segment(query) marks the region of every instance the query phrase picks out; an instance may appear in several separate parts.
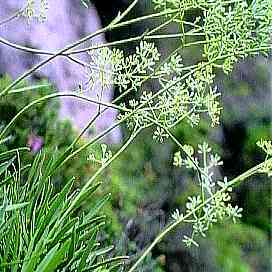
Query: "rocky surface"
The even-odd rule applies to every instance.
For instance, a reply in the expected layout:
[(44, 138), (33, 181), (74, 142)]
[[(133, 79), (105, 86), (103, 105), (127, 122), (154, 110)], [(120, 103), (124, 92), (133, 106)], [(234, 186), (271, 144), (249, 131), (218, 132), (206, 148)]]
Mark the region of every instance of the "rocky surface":
[[(95, 8), (91, 5), (87, 10), (79, 1), (57, 0), (59, 1), (48, 0), (49, 4), (48, 17), (45, 23), (40, 23), (35, 20), (28, 22), (25, 18), (21, 17), (9, 23), (0, 26), (0, 36), (12, 42), (22, 45), (53, 52), (100, 28), (100, 22)], [(59, 57), (32, 75), (32, 80), (36, 78), (45, 77), (49, 79), (56, 87), (59, 91), (71, 91), (77, 88), (80, 83), (85, 87), (88, 80), (88, 75), (85, 68), (68, 60), (63, 57)], [(0, 43), (0, 74), (10, 74), (14, 79), (38, 62), (48, 56), (34, 55), (16, 50)], [(73, 99), (66, 98), (62, 100), (61, 113), (61, 118), (69, 118), (77, 128), (82, 129), (87, 122), (96, 114), (96, 106), (77, 101)], [(22, 8), (22, 1), (14, 0), (0, 0), (0, 21), (15, 13), (18, 9)], [(116, 112), (112, 110), (108, 110), (97, 120), (95, 129), (96, 133), (110, 126), (114, 121), (116, 117)], [(107, 139), (108, 142), (118, 142), (121, 136), (119, 128), (115, 130)], [(95, 84), (95, 87), (86, 94), (96, 98), (101, 91), (99, 84)], [(100, 35), (83, 45), (97, 44), (105, 42), (104, 36)], [(103, 101), (110, 101), (112, 97), (112, 89), (103, 90)], [(87, 61), (88, 55), (80, 56), (81, 59)]]

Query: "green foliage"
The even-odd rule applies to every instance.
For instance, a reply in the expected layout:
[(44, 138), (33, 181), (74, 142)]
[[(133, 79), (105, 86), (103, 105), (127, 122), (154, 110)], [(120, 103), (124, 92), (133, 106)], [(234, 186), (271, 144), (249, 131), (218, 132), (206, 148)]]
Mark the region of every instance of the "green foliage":
[[(30, 74), (60, 55), (88, 68), (91, 87), (97, 79), (102, 85), (101, 94), (96, 101), (84, 98), (82, 86), (75, 95), (99, 106), (96, 118), (109, 108), (119, 109), (118, 124), (126, 124), (130, 131), (129, 139), (114, 153), (103, 143), (100, 150), (88, 156), (89, 160), (99, 165), (79, 191), (70, 191), (73, 186), (73, 180), (69, 181), (57, 194), (52, 188), (54, 173), (72, 159), (79, 153), (86, 159), (86, 153), (90, 147), (96, 148), (100, 139), (113, 129), (116, 125), (109, 128), (89, 142), (80, 146), (76, 145), (77, 141), (64, 146), (63, 150), (54, 153), (48, 149), (48, 153), (37, 157), (24, 181), (18, 151), (12, 160), (4, 160), (1, 166), (3, 177), (2, 219), (4, 223), (2, 232), (5, 237), (14, 237), (15, 242), (11, 244), (8, 238), (3, 242), (3, 264), (10, 262), (20, 268), (18, 261), (23, 261), (22, 271), (45, 271), (65, 269), (72, 261), (72, 268), (81, 270), (85, 266), (92, 270), (103, 271), (99, 268), (112, 269), (107, 266), (108, 261), (98, 257), (106, 252), (110, 249), (96, 250), (95, 245), (96, 231), (88, 233), (90, 222), (107, 200), (108, 196), (104, 197), (82, 216), (79, 209), (100, 185), (96, 180), (125, 150), (141, 131), (149, 127), (154, 139), (160, 143), (171, 140), (178, 148), (173, 160), (176, 166), (183, 166), (196, 172), (198, 179), (200, 194), (189, 196), (183, 215), (178, 208), (172, 215), (173, 220), (166, 226), (129, 270), (131, 272), (150, 254), (152, 250), (165, 236), (182, 223), (189, 224), (191, 232), (188, 236), (184, 235), (183, 241), (187, 246), (199, 244), (193, 239), (197, 236), (205, 236), (210, 227), (216, 223), (230, 217), (235, 221), (240, 218), (242, 209), (232, 204), (231, 197), (232, 187), (254, 174), (265, 173), (271, 176), (272, 161), (270, 140), (261, 141), (257, 144), (267, 153), (265, 161), (230, 181), (214, 176), (215, 168), (222, 165), (220, 157), (212, 152), (206, 141), (198, 146), (198, 153), (187, 143), (182, 143), (172, 134), (172, 130), (179, 124), (185, 121), (194, 127), (199, 125), (204, 114), (209, 117), (211, 126), (217, 126), (220, 122), (221, 107), (219, 99), (220, 93), (215, 84), (215, 76), (219, 68), (226, 73), (232, 72), (235, 63), (246, 57), (262, 53), (266, 56), (271, 50), (271, 25), (272, 17), (270, 1), (254, 1), (248, 5), (248, 1), (194, 0), (154, 0), (155, 7), (161, 11), (143, 17), (121, 22), (139, 1), (134, 0), (124, 12), (119, 14), (110, 24), (101, 30), (89, 35), (53, 54), (24, 47), (23, 50), (33, 53), (50, 54), (51, 57), (37, 65), (13, 82), (2, 87), (0, 97), (3, 108), (8, 105), (7, 97), (19, 92), (13, 88)], [(135, 41), (141, 41), (134, 54), (125, 57), (124, 52), (116, 48), (108, 49), (108, 45), (101, 45), (73, 51), (77, 47), (101, 33), (151, 18), (163, 17), (166, 21), (151, 30), (146, 30), (141, 36), (111, 43), (113, 45)], [(163, 60), (155, 44), (144, 40), (171, 38), (180, 38), (179, 47)], [(181, 49), (201, 44), (203, 53), (200, 60), (187, 67), (181, 56)], [(110, 103), (102, 103), (101, 98), (104, 87), (112, 84), (119, 86), (122, 95)], [(11, 117), (7, 116), (3, 121), (4, 129), (1, 134), (0, 141), (7, 145), (11, 139), (2, 137), (14, 125), (10, 120), (19, 109), (15, 109)], [(179, 33), (163, 35), (155, 33), (172, 22), (176, 24)], [(33, 19), (37, 2), (29, 0), (25, 10), (25, 16)], [(121, 98), (144, 87), (143, 92), (125, 104), (119, 105)], [(90, 60), (88, 64), (70, 55), (89, 51)], [(39, 17), (44, 18), (47, 2), (40, 0), (41, 10)], [(145, 89), (147, 84), (156, 81), (157, 90)], [(134, 192), (127, 197), (128, 201), (137, 201), (138, 194)], [(25, 110), (32, 105), (28, 100), (19, 114), (24, 117)], [(19, 132), (26, 138), (29, 133), (23, 125)], [(186, 13), (194, 14), (190, 21), (186, 21)], [(18, 225), (15, 229), (9, 226), (11, 221)], [(10, 44), (18, 50), (23, 48)], [(58, 144), (57, 140), (53, 138), (52, 143)], [(29, 120), (36, 119), (34, 114)], [(124, 188), (124, 193), (130, 189)]]
[(135, 145), (131, 146), (128, 151), (123, 153), (119, 160), (115, 161), (112, 166), (109, 178), (109, 187), (112, 194), (112, 202), (114, 207), (118, 207), (119, 212), (121, 217), (131, 217), (137, 215), (137, 209), (143, 205), (149, 191), (152, 192), (157, 185), (156, 177), (150, 161), (149, 162), (148, 156), (150, 156), (149, 148), (149, 143), (141, 141), (140, 142), (136, 142)]
[[(76, 133), (73, 129), (71, 123), (67, 120), (61, 121), (58, 119), (59, 109), (59, 101), (52, 98), (49, 102), (38, 104), (30, 110), (26, 111), (16, 122), (10, 131), (9, 136), (0, 147), (0, 151), (6, 151), (18, 148), (18, 146), (23, 147), (28, 145), (29, 138), (34, 135), (43, 139), (43, 143), (42, 148), (48, 157), (55, 157), (64, 152), (73, 143)], [(75, 175), (75, 180), (73, 184), (73, 189), (79, 188), (97, 169), (100, 164), (106, 162), (110, 156), (110, 151), (104, 149), (100, 153), (100, 145), (96, 145), (90, 150), (86, 150), (76, 157), (67, 162), (50, 180), (54, 185), (55, 190), (62, 188), (65, 184), (65, 182)], [(22, 96), (18, 96), (18, 91), (6, 97), (0, 101), (0, 123), (3, 127), (26, 105), (42, 97), (53, 93), (53, 87), (49, 86), (48, 82), (44, 81), (38, 83), (39, 88), (37, 88), (32, 92), (27, 92)], [(106, 241), (111, 242), (121, 233), (121, 226), (118, 219), (111, 206), (110, 202), (104, 203), (104, 212), (107, 216), (107, 222), (103, 234)], [(25, 152), (21, 154), (21, 159), (26, 165), (33, 162), (36, 152)], [(6, 76), (0, 79), (1, 89), (6, 87), (12, 80)], [(94, 195), (94, 199), (98, 200), (104, 193), (106, 189), (98, 188)], [(18, 86), (17, 90), (22, 90), (30, 87), (26, 82)], [(98, 166), (92, 162), (92, 157), (93, 153), (99, 158), (99, 162)], [(85, 142), (83, 138), (75, 147), (82, 146)], [(89, 209), (92, 203), (85, 203), (84, 208)], [(107, 147), (103, 143), (102, 148)]]
[(265, 233), (258, 229), (253, 227), (237, 223), (239, 224), (227, 224), (216, 226), (209, 232), (209, 236), (215, 247), (215, 251), (216, 259), (220, 268), (220, 271), (232, 272), (241, 271), (245, 272), (256, 271), (269, 271), (269, 265), (270, 251), (268, 242), (267, 242)]
[[(1, 271), (65, 271), (69, 270), (84, 271), (114, 271), (108, 267), (110, 263), (119, 264), (122, 258), (115, 258), (109, 259), (104, 256), (112, 250), (112, 246), (103, 248), (99, 242), (98, 234), (105, 222), (105, 217), (100, 215), (100, 211), (109, 196), (105, 196), (95, 203), (93, 194), (101, 184), (93, 184), (89, 189), (87, 194), (82, 195), (76, 206), (67, 213), (67, 208), (74, 199), (78, 197), (78, 191), (73, 191), (74, 178), (70, 179), (58, 194), (52, 184), (49, 174), (54, 161), (53, 157), (45, 153), (41, 153), (37, 155), (31, 166), (21, 164), (19, 150), (12, 152), (0, 153), (1, 160), (0, 165), (1, 216), (0, 229), (1, 242), (0, 247), (0, 261)], [(91, 208), (79, 212), (78, 208), (87, 200), (92, 203)]]
[[(30, 144), (31, 137), (37, 137), (41, 139), (43, 143), (41, 147), (45, 148), (48, 155), (50, 154), (55, 155), (63, 153), (72, 143), (77, 134), (68, 120), (59, 121), (58, 117), (60, 105), (58, 99), (51, 99), (49, 101), (37, 104), (29, 110), (25, 111), (15, 123), (9, 132), (8, 137), (4, 145), (0, 145), (0, 150), (5, 151), (19, 147), (23, 147)], [(31, 87), (26, 83), (22, 83), (17, 87), (17, 91), (0, 100), (0, 126), (6, 126), (18, 112), (31, 102), (45, 96), (53, 93), (53, 87), (49, 86), (48, 81), (40, 81), (33, 92), (27, 92), (22, 95), (18, 94), (18, 90), (22, 91)], [(90, 151), (86, 150), (80, 157), (73, 159), (66, 164), (64, 168), (54, 176), (53, 184), (62, 186), (63, 182), (63, 179), (68, 179), (76, 173), (79, 178), (74, 184), (78, 186), (86, 181), (87, 177), (95, 170), (91, 166), (86, 164), (86, 159)], [(22, 154), (22, 159), (24, 163), (28, 163), (32, 161), (36, 151), (34, 150), (31, 152)], [(7, 76), (0, 79), (0, 88), (3, 89), (13, 81)]]

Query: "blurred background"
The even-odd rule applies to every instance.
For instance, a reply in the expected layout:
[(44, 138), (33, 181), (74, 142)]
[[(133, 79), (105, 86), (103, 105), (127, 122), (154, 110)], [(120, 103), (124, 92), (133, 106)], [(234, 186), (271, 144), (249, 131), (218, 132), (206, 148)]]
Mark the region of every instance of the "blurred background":
[[(112, 192), (112, 198), (106, 209), (109, 222), (104, 235), (105, 241), (115, 243), (118, 253), (132, 255), (132, 262), (167, 223), (172, 213), (176, 208), (183, 209), (188, 196), (195, 194), (198, 190), (194, 175), (185, 169), (177, 169), (172, 166), (172, 159), (177, 147), (169, 141), (161, 146), (152, 140), (152, 133), (146, 129), (137, 139), (105, 173), (102, 178), (104, 183), (103, 192), (108, 191)], [(187, 249), (181, 241), (187, 230), (182, 226), (170, 235), (155, 248), (139, 270), (145, 272), (188, 272), (192, 271), (261, 272), (271, 271), (271, 180), (259, 176), (252, 178), (236, 188), (233, 194), (233, 202), (243, 208), (243, 218), (236, 224), (218, 225), (211, 229), (207, 239), (200, 241), (200, 248)], [(268, 139), (272, 134), (271, 120), (272, 116), (272, 63), (270, 58), (257, 57), (248, 59), (238, 64), (229, 76), (218, 71), (216, 81), (222, 96), (221, 102), (224, 108), (219, 127), (211, 129), (208, 121), (203, 120), (198, 128), (192, 128), (186, 123), (181, 123), (173, 132), (180, 140), (195, 147), (205, 140), (221, 155), (224, 165), (219, 171), (222, 176), (235, 177), (264, 159), (255, 144), (261, 138)], [(94, 114), (95, 110), (79, 103), (51, 101), (40, 105), (30, 112), (25, 113), (12, 132), (12, 136), (4, 148), (28, 145), (32, 148), (32, 153), (27, 155), (26, 160), (31, 160), (35, 153), (42, 148), (52, 152), (65, 150), (83, 125), (78, 125), (82, 119), (87, 120)], [(54, 4), (55, 16), (52, 24), (57, 25), (57, 19), (62, 18), (71, 29), (61, 36), (57, 46), (62, 46), (95, 29), (106, 25), (122, 10), (128, 6), (128, 0), (92, 0), (88, 11), (79, 1), (65, 0), (65, 7)], [(39, 60), (26, 55), (16, 56), (16, 62), (12, 61), (17, 51), (11, 54), (5, 46), (0, 45), (0, 88), (3, 89), (8, 83), (25, 69)], [(66, 88), (71, 90), (86, 79), (82, 71), (82, 77), (78, 78), (78, 71), (63, 63), (56, 69), (67, 69), (65, 73), (55, 73), (56, 65), (50, 66), (40, 73), (33, 76), (32, 80), (42, 83), (50, 82), (59, 89)], [(45, 94), (53, 92), (53, 87), (44, 87), (21, 97), (17, 95), (9, 96), (0, 103), (0, 124), (5, 125), (25, 104)], [(78, 179), (78, 187), (86, 181), (96, 167), (87, 160), (89, 150), (68, 164), (55, 176), (55, 184), (61, 186), (69, 176), (76, 175)], [(19, 33), (17, 23), (11, 23), (8, 29), (0, 27), (0, 35), (22, 44), (35, 46), (42, 49), (42, 45), (34, 42), (44, 35), (44, 29), (37, 29), (30, 39), (27, 30), (35, 26), (23, 25)], [(146, 28), (153, 27), (155, 20), (117, 30), (100, 37), (97, 43), (114, 41), (142, 34)], [(198, 61), (201, 56), (201, 48), (196, 46), (182, 51), (182, 56), (185, 63), (189, 65)], [(121, 127), (107, 140), (113, 150), (117, 149), (128, 132), (126, 127)], [(152, 12), (151, 0), (141, 0), (129, 17), (133, 18)], [(178, 40), (168, 40), (156, 43), (163, 57), (180, 45)], [(0, 1), (0, 15), (4, 17), (4, 9), (10, 11), (15, 10), (19, 1)], [(115, 120), (116, 113), (112, 111), (111, 115), (98, 120), (102, 130)], [(106, 100), (119, 96), (118, 90), (108, 89)], [(127, 52), (132, 52), (137, 44), (130, 44), (119, 47)], [(176, 26), (172, 25), (163, 31), (176, 31)], [(153, 84), (148, 83), (143, 88), (156, 89)], [(79, 111), (77, 118), (72, 118), (74, 111)], [(13, 29), (17, 34), (9, 37)], [(130, 95), (123, 102), (134, 97)], [(98, 131), (94, 129), (89, 136)], [(27, 86), (27, 81), (21, 86)], [(48, 37), (53, 34), (49, 32)]]

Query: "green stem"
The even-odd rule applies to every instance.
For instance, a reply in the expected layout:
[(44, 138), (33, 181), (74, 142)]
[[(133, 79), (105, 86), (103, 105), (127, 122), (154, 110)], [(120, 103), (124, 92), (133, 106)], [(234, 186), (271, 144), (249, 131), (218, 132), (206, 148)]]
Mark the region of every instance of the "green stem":
[(43, 55), (52, 55), (56, 54), (49, 51), (40, 50), (29, 47), (23, 46), (16, 43), (11, 42), (6, 39), (2, 37), (0, 37), (0, 43), (1, 43), (15, 49), (28, 53)]
[[(227, 190), (227, 188), (223, 188), (220, 190), (212, 196), (195, 208), (195, 209), (188, 213), (183, 217), (171, 223), (167, 226), (165, 228), (154, 240), (144, 251), (144, 252), (141, 256), (136, 262), (128, 271), (129, 272), (133, 272), (137, 268), (140, 263), (142, 263), (145, 258), (160, 241), (174, 229), (182, 223), (189, 218), (195, 213), (209, 203), (218, 196)], [(239, 182), (243, 181), (249, 177), (259, 172), (267, 162), (263, 162), (252, 168), (235, 178), (229, 182), (229, 187), (236, 185)], [(268, 162), (272, 162), (272, 159), (269, 159)]]
[[(8, 86), (0, 93), (0, 97), (5, 95), (14, 87), (23, 80), (42, 67), (47, 64), (55, 58), (62, 55), (68, 51), (72, 49), (77, 47), (83, 43), (99, 35), (114, 29), (132, 24), (138, 22), (145, 20), (162, 16), (167, 14), (171, 14), (175, 12), (173, 11), (169, 11), (165, 12), (162, 12), (149, 15), (140, 17), (135, 19), (129, 20), (125, 22), (120, 23), (116, 23), (124, 17), (123, 15), (119, 15), (117, 20), (113, 24), (111, 23), (107, 26), (94, 32), (94, 33), (88, 35), (69, 45), (60, 50), (53, 55), (46, 59), (42, 61), (27, 71), (14, 81)], [(137, 1), (134, 1), (123, 14), (127, 15), (127, 10), (130, 10), (132, 5), (133, 7)]]
[(50, 176), (58, 169), (62, 166), (68, 161), (87, 148), (91, 146), (97, 142), (114, 129), (120, 125), (124, 122), (124, 120), (120, 120), (120, 121), (114, 124), (99, 134), (88, 142), (83, 145), (76, 150), (74, 152), (72, 148), (71, 147), (66, 149), (63, 153), (64, 155), (65, 153), (69, 154), (70, 151), (73, 151), (70, 155), (67, 155), (65, 159), (62, 160), (60, 164), (58, 164), (54, 167), (52, 167), (52, 169), (50, 173)]
[(104, 164), (99, 168), (96, 172), (86, 183), (83, 187), (80, 192), (71, 203), (65, 212), (63, 216), (63, 220), (64, 219), (72, 212), (74, 208), (78, 203), (81, 197), (90, 186), (101, 173), (116, 159), (120, 156), (136, 137), (140, 132), (143, 128), (138, 128), (140, 129), (135, 130), (129, 138), (115, 154)]
[(73, 149), (73, 148), (84, 134), (94, 123), (99, 116), (100, 116), (100, 112), (97, 112), (95, 115), (87, 124), (79, 134), (74, 140), (72, 143), (68, 148), (69, 149)]
[[(137, 41), (144, 40), (169, 39), (167, 38), (180, 38), (184, 36), (203, 36), (206, 34), (198, 32), (195, 33), (190, 31), (186, 33), (167, 34), (155, 35), (150, 35), (153, 33), (164, 26), (165, 25), (169, 24), (172, 20), (170, 20), (165, 23), (161, 25), (147, 33), (144, 33), (141, 35), (134, 37), (113, 42), (105, 43), (81, 49), (65, 52), (67, 53), (58, 54), (59, 56), (63, 56), (65, 57), (76, 54), (87, 52), (101, 48), (119, 45)], [(44, 55), (53, 56), (57, 54), (57, 52), (52, 52), (44, 50), (41, 50), (33, 48), (20, 45), (16, 43), (11, 42), (6, 39), (2, 37), (0, 37), (0, 43), (1, 43), (10, 47), (14, 49), (22, 51), (28, 53), (40, 55)]]
[(11, 128), (19, 117), (26, 111), (30, 108), (35, 105), (43, 102), (47, 100), (59, 97), (72, 97), (83, 100), (87, 102), (93, 103), (99, 105), (112, 108), (121, 111), (125, 111), (129, 112), (131, 111), (127, 109), (114, 104), (100, 101), (84, 96), (79, 94), (66, 92), (57, 92), (59, 93), (55, 93), (48, 95), (44, 96), (30, 103), (18, 112), (12, 119), (9, 123), (3, 130), (0, 134), (0, 139), (2, 139), (10, 128)]

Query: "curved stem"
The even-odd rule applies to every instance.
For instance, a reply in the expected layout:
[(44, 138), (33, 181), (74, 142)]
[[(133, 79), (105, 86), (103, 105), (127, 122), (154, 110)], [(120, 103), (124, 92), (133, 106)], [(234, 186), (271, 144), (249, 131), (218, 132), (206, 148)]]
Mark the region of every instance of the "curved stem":
[(79, 134), (74, 140), (70, 146), (67, 148), (69, 149), (71, 148), (72, 149), (77, 143), (80, 139), (85, 133), (94, 123), (99, 116), (100, 116), (100, 112), (97, 112), (95, 115), (87, 124), (82, 130)]
[(23, 8), (19, 10), (9, 17), (5, 19), (0, 22), (0, 26), (4, 26), (3, 25), (8, 23), (19, 17), (23, 12), (24, 10), (24, 8)]
[(37, 49), (36, 49), (29, 47), (23, 46), (16, 43), (11, 42), (6, 39), (2, 37), (0, 37), (0, 43), (1, 43), (10, 47), (14, 49), (15, 49), (28, 53), (43, 55), (53, 55), (55, 54), (49, 51), (45, 51)]
[[(165, 23), (154, 29), (148, 32), (138, 36), (130, 38), (112, 42), (100, 44), (93, 46), (88, 47), (59, 54), (57, 55), (66, 57), (68, 56), (87, 52), (101, 48), (106, 47), (114, 46), (128, 43), (143, 40), (150, 40), (176, 38), (180, 38), (184, 36), (203, 36), (206, 34), (199, 32), (192, 32), (190, 31), (186, 33), (165, 34), (155, 35), (150, 35), (153, 33), (164, 26), (165, 25), (169, 24), (172, 20), (170, 20)], [(10, 41), (2, 37), (0, 37), (0, 43), (1, 43), (10, 47), (14, 49), (33, 54), (42, 55), (53, 56), (57, 54), (56, 52), (46, 51), (20, 45), (16, 43)]]
[(5, 95), (14, 87), (24, 79), (40, 68), (42, 67), (58, 56), (62, 55), (62, 54), (71, 49), (78, 46), (88, 40), (91, 39), (96, 36), (103, 33), (109, 29), (110, 29), (109, 25), (108, 27), (103, 28), (83, 38), (70, 45), (69, 45), (63, 49), (62, 49), (55, 54), (44, 60), (39, 63), (30, 69), (18, 78), (8, 86), (0, 93), (0, 97)]
[(74, 208), (78, 203), (80, 201), (81, 197), (90, 186), (101, 173), (118, 157), (119, 157), (130, 144), (133, 141), (143, 128), (137, 128), (139, 129), (135, 130), (129, 138), (115, 154), (104, 164), (99, 168), (96, 172), (86, 183), (83, 187), (80, 192), (71, 203), (65, 212), (62, 218), (64, 219), (72, 212)]
[(122, 111), (126, 111), (129, 112), (131, 111), (127, 109), (110, 103), (104, 102), (93, 99), (79, 94), (66, 92), (57, 92), (59, 93), (54, 93), (40, 98), (32, 102), (19, 111), (12, 119), (9, 123), (3, 130), (0, 134), (0, 139), (2, 139), (7, 132), (21, 115), (30, 108), (35, 105), (50, 99), (58, 97), (72, 97), (83, 100), (87, 102), (88, 102), (103, 106), (108, 107)]
[[(52, 167), (52, 170), (50, 174), (51, 175), (58, 169), (62, 166), (68, 161), (81, 152), (92, 145), (97, 142), (114, 129), (120, 125), (124, 122), (124, 120), (120, 120), (105, 130), (103, 131), (88, 142), (83, 145), (76, 150), (75, 151), (72, 150), (73, 146), (71, 146), (65, 150), (62, 155), (67, 154), (68, 154), (64, 159), (62, 159), (60, 163), (58, 161), (56, 162), (54, 167)], [(73, 151), (73, 152), (69, 155), (70, 150), (71, 151)]]
[(29, 76), (37, 70), (47, 64), (55, 58), (62, 55), (68, 51), (72, 49), (77, 47), (83, 43), (99, 35), (114, 29), (125, 26), (130, 25), (134, 23), (140, 22), (148, 19), (155, 18), (169, 14), (172, 14), (178, 11), (176, 10), (171, 10), (157, 13), (144, 16), (133, 19), (123, 22), (118, 23), (124, 16), (122, 15), (127, 14), (127, 10), (130, 10), (133, 5), (138, 1), (136, 0), (122, 13), (124, 14), (119, 15), (118, 18), (111, 23), (109, 25), (94, 32), (65, 47), (57, 52), (53, 55), (46, 59), (42, 61), (27, 71), (14, 81), (8, 86), (0, 93), (0, 97), (5, 95), (15, 86), (24, 79)]
[[(195, 209), (188, 213), (183, 217), (171, 223), (167, 226), (165, 228), (153, 241), (144, 251), (144, 252), (141, 256), (135, 263), (128, 271), (129, 272), (133, 272), (137, 268), (140, 263), (142, 263), (145, 258), (160, 241), (174, 229), (179, 225), (189, 218), (195, 213), (205, 206), (205, 205), (209, 203), (219, 195), (226, 191), (227, 189), (228, 188), (223, 188), (209, 198), (204, 202), (197, 206)], [(242, 181), (253, 175), (258, 173), (264, 166), (266, 162), (264, 162), (259, 164), (240, 175), (235, 178), (229, 182), (229, 186), (233, 186)], [(268, 162), (272, 162), (272, 159), (269, 159)]]

